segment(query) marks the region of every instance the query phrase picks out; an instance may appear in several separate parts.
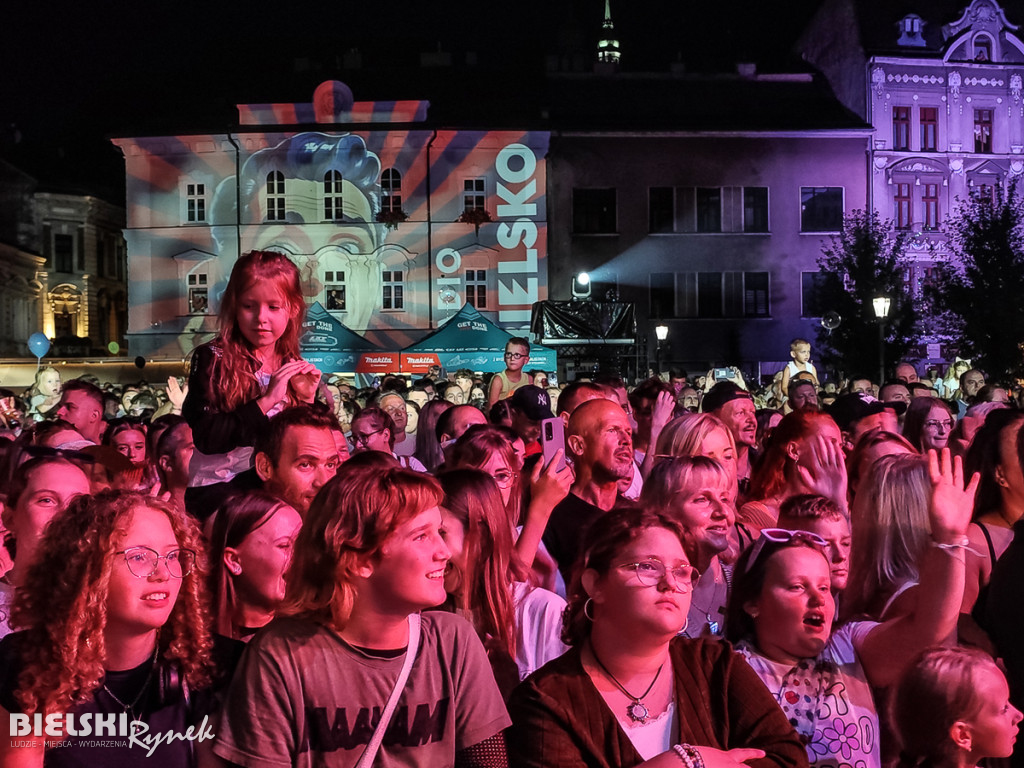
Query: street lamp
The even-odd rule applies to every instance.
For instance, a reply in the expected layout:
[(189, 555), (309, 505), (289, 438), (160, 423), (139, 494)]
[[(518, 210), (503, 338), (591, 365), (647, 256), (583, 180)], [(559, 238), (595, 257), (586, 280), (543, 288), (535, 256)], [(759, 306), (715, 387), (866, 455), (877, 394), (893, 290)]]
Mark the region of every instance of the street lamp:
[(662, 323), (657, 325), (655, 328), (655, 332), (657, 340), (656, 356), (657, 364), (656, 374), (660, 379), (662, 366), (662, 351), (663, 345), (667, 338), (669, 330), (667, 325)]
[(891, 302), (891, 298), (884, 296), (877, 296), (872, 301), (873, 309), (879, 325), (879, 365), (880, 369), (879, 382), (879, 387), (885, 383), (885, 362), (884, 355), (885, 333), (885, 324), (890, 310)]

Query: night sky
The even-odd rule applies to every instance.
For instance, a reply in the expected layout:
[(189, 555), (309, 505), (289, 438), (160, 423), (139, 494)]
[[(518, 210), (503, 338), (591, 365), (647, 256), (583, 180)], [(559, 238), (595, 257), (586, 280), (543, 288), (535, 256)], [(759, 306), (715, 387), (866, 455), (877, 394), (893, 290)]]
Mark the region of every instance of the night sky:
[[(123, 202), (123, 162), (107, 138), (120, 135), (167, 134), (229, 129), (236, 121), (235, 103), (308, 101), (317, 83), (334, 77), (350, 83), (357, 99), (431, 99), (431, 115), (445, 114), (445, 100), (463, 102), (448, 114), (471, 117), (479, 104), (500, 102), (502, 93), (525, 90), (543, 74), (545, 53), (574, 46), (592, 54), (603, 16), (604, 0), (516, 0), (425, 2), (314, 3), (302, 0), (271, 4), (181, 1), (143, 4), (22, 0), (5, 11), (0, 84), (0, 156), (38, 178), (42, 189), (98, 194), (116, 202)], [(613, 0), (612, 11), (624, 52), (624, 68), (666, 70), (669, 61), (683, 60), (690, 71), (731, 67), (736, 59), (760, 61), (761, 67), (786, 66), (793, 39), (820, 0), (789, 0), (781, 17), (763, 0), (734, 0), (710, 4), (686, 0), (655, 0), (648, 2)], [(477, 54), (480, 85), (458, 89), (442, 71), (418, 69), (419, 53), (440, 47), (462, 60), (468, 50)], [(341, 69), (341, 55), (355, 47), (363, 53), (363, 70), (354, 72)], [(515, 111), (500, 118), (514, 121)]]

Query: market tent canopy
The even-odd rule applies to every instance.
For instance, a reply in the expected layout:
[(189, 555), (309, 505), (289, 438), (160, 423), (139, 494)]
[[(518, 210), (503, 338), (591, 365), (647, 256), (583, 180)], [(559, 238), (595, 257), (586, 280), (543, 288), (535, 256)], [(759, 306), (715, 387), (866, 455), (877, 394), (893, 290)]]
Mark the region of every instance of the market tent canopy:
[[(431, 365), (439, 365), (451, 371), (463, 368), (481, 372), (497, 372), (505, 369), (504, 354), (505, 344), (514, 335), (499, 328), (467, 303), (439, 329), (403, 350), (401, 354), (401, 371), (411, 373), (427, 373)], [(555, 350), (531, 344), (531, 357), (524, 369), (555, 370), (557, 361)]]
[(300, 350), (303, 358), (325, 372), (351, 372), (384, 373), (398, 370), (399, 356), (397, 352), (387, 352), (379, 349), (376, 345), (348, 328), (333, 316), (317, 301), (308, 309), (300, 340)]

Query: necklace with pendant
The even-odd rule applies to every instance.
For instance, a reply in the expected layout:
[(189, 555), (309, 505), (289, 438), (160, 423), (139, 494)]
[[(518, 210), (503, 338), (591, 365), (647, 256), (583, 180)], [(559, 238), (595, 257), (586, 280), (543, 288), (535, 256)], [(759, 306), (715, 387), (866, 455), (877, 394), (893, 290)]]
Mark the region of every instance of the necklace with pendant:
[(120, 700), (110, 689), (104, 682), (102, 685), (102, 689), (118, 706), (122, 707), (123, 712), (128, 713), (132, 722), (141, 722), (141, 718), (135, 714), (135, 708), (140, 702), (148, 689), (156, 667), (158, 658), (158, 650), (154, 649), (152, 665), (141, 688), (136, 696), (130, 703), (126, 703)]
[(635, 723), (646, 724), (650, 717), (650, 712), (642, 700), (648, 696), (657, 681), (664, 666), (664, 661), (659, 667), (652, 681), (644, 693), (639, 696), (635, 696), (627, 691), (623, 685), (618, 681), (601, 661), (591, 642), (590, 651), (600, 668), (609, 679), (631, 702), (626, 709), (627, 716)]

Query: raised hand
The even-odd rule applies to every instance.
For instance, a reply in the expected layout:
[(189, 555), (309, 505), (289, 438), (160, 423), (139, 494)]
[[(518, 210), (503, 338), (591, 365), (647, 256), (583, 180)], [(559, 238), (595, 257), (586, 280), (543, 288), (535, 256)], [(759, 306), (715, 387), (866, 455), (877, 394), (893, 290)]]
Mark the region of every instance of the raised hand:
[(551, 510), (568, 495), (574, 479), (574, 472), (570, 464), (565, 464), (560, 470), (556, 467), (564, 457), (564, 449), (558, 449), (550, 461), (544, 466), (542, 461), (537, 463), (530, 476), (531, 502), (536, 502), (539, 508)]
[(819, 435), (809, 442), (810, 460), (807, 464), (798, 463), (796, 469), (800, 480), (808, 492), (829, 498), (845, 509), (847, 502), (847, 492), (848, 480), (844, 456), (840, 444)]
[(929, 510), (932, 538), (939, 544), (962, 543), (971, 520), (975, 495), (980, 481), (980, 475), (975, 473), (965, 487), (962, 460), (960, 456), (953, 456), (948, 448), (943, 448), (940, 454), (933, 450), (928, 450), (928, 462), (929, 476), (932, 488)]
[(168, 398), (175, 412), (180, 412), (184, 401), (188, 392), (188, 386), (186, 382), (184, 389), (179, 385), (177, 377), (169, 376), (167, 380), (167, 387), (166, 391)]

